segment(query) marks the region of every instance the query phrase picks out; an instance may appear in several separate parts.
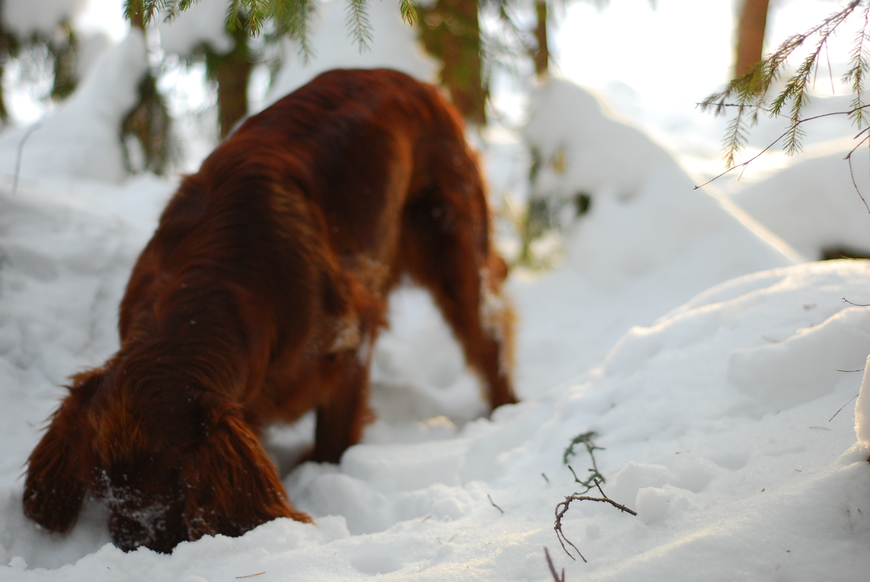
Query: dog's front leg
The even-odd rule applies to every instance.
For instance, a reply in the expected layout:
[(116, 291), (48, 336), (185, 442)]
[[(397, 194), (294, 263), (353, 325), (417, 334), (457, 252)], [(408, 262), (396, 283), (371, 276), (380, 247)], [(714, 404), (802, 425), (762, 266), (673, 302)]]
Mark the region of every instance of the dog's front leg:
[(368, 404), (370, 386), (368, 377), (369, 359), (368, 349), (369, 343), (365, 344), (356, 350), (346, 350), (324, 356), (323, 364), (329, 371), (322, 376), (334, 382), (329, 400), (317, 408), (316, 419), (315, 445), (312, 461), (338, 463), (344, 451), (350, 446), (360, 441), (363, 429), (373, 418), (373, 414)]

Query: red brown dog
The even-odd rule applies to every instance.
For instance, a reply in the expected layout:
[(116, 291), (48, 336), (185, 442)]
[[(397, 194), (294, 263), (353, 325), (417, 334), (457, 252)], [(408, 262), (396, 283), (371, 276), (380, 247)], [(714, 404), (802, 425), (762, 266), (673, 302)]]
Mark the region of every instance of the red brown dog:
[(256, 436), (263, 425), (277, 421), (291, 422), (316, 409), (315, 461), (337, 462), (345, 449), (359, 441), (363, 427), (370, 420), (368, 375), (372, 346), (385, 321), (385, 299), (405, 274), (429, 290), (462, 346), (469, 365), (481, 375), (491, 407), (516, 402), (509, 376), (512, 311), (500, 292), (507, 268), (493, 249), (484, 187), (475, 157), (466, 144), (459, 117), (434, 88), (390, 70), (329, 71), (246, 122), (205, 160), (198, 174), (187, 176), (163, 213), (157, 231), (137, 261), (120, 308), (120, 350), (103, 367), (74, 376), (69, 392), (29, 459), (24, 496), (25, 514), (52, 532), (66, 532), (74, 523), (87, 493), (109, 506), (111, 537), (125, 551), (142, 545), (167, 553), (179, 542), (211, 534), (239, 535), (275, 517), (312, 521), (291, 506), (274, 467)]

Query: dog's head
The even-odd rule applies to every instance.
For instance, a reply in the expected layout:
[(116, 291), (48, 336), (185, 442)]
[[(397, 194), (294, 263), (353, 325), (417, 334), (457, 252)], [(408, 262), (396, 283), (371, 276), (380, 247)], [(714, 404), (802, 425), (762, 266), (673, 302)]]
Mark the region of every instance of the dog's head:
[(168, 552), (180, 542), (212, 534), (239, 535), (264, 522), (283, 516), (310, 522), (310, 517), (291, 509), (273, 464), (242, 417), (241, 407), (225, 401), (211, 393), (165, 380), (156, 388), (126, 369), (106, 368), (75, 377), (69, 394), (52, 418), (46, 433), (29, 458), (23, 506), (27, 516), (51, 531), (66, 532), (73, 526), (86, 494), (90, 494), (111, 509), (109, 528), (116, 546), (128, 551), (143, 545), (157, 551)]

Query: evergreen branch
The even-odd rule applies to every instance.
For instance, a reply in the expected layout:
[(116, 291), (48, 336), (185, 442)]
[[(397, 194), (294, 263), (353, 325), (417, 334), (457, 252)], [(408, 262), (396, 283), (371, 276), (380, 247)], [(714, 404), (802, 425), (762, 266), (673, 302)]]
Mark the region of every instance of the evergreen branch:
[[(864, 0), (851, 0), (846, 6), (803, 34), (796, 34), (788, 38), (771, 54), (741, 77), (731, 81), (723, 91), (708, 96), (700, 105), (702, 111), (713, 111), (717, 116), (726, 113), (726, 102), (732, 99), (736, 101), (737, 115), (728, 125), (724, 139), (723, 156), (729, 169), (725, 173), (735, 168), (734, 160), (745, 144), (748, 129), (757, 123), (758, 110), (766, 110), (771, 117), (781, 116), (787, 107), (790, 127), (777, 141), (784, 139), (787, 153), (793, 154), (801, 150), (801, 141), (805, 134), (801, 126), (801, 116), (809, 101), (809, 85), (816, 72), (822, 51), (827, 49), (828, 41)], [(858, 122), (863, 122), (863, 101), (861, 97), (867, 65), (865, 43), (870, 5), (864, 8), (864, 24), (859, 41), (853, 50), (852, 67), (844, 78), (852, 82), (857, 95), (852, 104), (852, 110)], [(773, 85), (779, 78), (790, 56), (810, 39), (817, 37), (816, 43), (795, 72), (786, 82), (781, 92), (766, 106), (767, 95)]]
[(400, 12), (403, 20), (407, 25), (412, 26), (419, 20), (416, 3), (414, 0), (400, 0)]
[(801, 141), (803, 137), (805, 137), (806, 133), (799, 123), (793, 122), (789, 127), (785, 134), (784, 145), (784, 149), (787, 155), (792, 155), (800, 152), (802, 148)]
[[(724, 171), (703, 183), (694, 187), (695, 190), (705, 187), (716, 180), (726, 175), (739, 168), (744, 168), (767, 152), (783, 139), (787, 139), (789, 135), (794, 129), (791, 125), (788, 129), (759, 152), (751, 158), (741, 163), (735, 165), (731, 165)], [(794, 125), (799, 126), (808, 122), (824, 118), (843, 115), (852, 116), (856, 113), (853, 109), (848, 111), (832, 112), (798, 120)], [(859, 146), (869, 140), (870, 136), (865, 136), (859, 144)], [(739, 105), (733, 104), (723, 104), (723, 107), (739, 107)], [(870, 108), (870, 104), (861, 105), (862, 109)], [(867, 132), (869, 128), (865, 128), (856, 138), (862, 133)], [(804, 131), (801, 127), (799, 131)]]
[(867, 58), (868, 52), (866, 44), (868, 37), (867, 29), (870, 24), (870, 3), (864, 8), (863, 19), (863, 25), (859, 30), (849, 60), (851, 67), (842, 78), (844, 84), (851, 84), (851, 89), (854, 97), (850, 105), (856, 113), (851, 117), (851, 121), (859, 128), (863, 127), (865, 123), (863, 108), (863, 94), (865, 87), (865, 79), (868, 69), (868, 63)]
[[(590, 431), (576, 436), (565, 450), (563, 454), (563, 462), (569, 469), (574, 477), (575, 482), (586, 487), (586, 493), (599, 483), (604, 483), (605, 479), (598, 469), (596, 460), (593, 452), (604, 448), (596, 446), (592, 439), (597, 436), (595, 432)], [(592, 462), (592, 468), (588, 469), (591, 474), (589, 478), (584, 481), (578, 478), (574, 470), (569, 463), (569, 457), (576, 455), (574, 448), (576, 444), (584, 444)]]
[(370, 44), (373, 40), (372, 28), (365, 9), (367, 0), (348, 0), (347, 13), (345, 22), (352, 38), (359, 47), (360, 52), (370, 49)]
[(593, 431), (589, 431), (578, 435), (570, 442), (563, 453), (563, 464), (568, 465), (569, 457), (576, 455), (574, 448), (578, 444), (584, 444), (588, 452), (593, 458), (593, 466), (594, 464), (594, 459), (593, 450), (605, 450), (601, 447), (599, 447), (591, 440), (598, 435)]
[[(282, 16), (284, 14), (283, 5), (288, 3), (288, 0), (241, 0), (244, 8), (236, 14), (245, 15), (244, 29), (251, 36), (257, 35), (262, 29), (266, 20), (272, 17), (276, 22), (276, 27), (283, 32), (288, 31)], [(291, 7), (298, 5), (297, 0), (289, 0)]]
[(166, 0), (165, 3), (166, 4), (165, 8), (161, 8), (161, 10), (166, 12), (165, 20), (169, 21), (175, 18), (177, 15), (186, 10), (193, 4), (194, 0)]
[(265, 15), (273, 20), (278, 35), (287, 35), (298, 44), (298, 52), (306, 63), (314, 54), (308, 34), (309, 30), (309, 21), (315, 11), (312, 0), (244, 0), (248, 2), (262, 4), (269, 8)]
[(736, 116), (727, 124), (725, 140), (726, 145), (725, 154), (725, 161), (728, 166), (734, 165), (734, 160), (736, 156), (742, 149), (746, 143), (748, 134), (747, 123), (744, 117), (745, 109), (745, 105), (738, 105), (738, 111)]
[(132, 21), (136, 15), (144, 12), (143, 0), (125, 0), (122, 9), (122, 13), (125, 20)]

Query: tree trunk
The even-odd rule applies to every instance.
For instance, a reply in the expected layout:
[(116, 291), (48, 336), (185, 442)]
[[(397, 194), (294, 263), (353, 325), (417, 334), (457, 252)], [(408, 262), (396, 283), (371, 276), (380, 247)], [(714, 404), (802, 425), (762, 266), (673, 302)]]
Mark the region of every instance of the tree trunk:
[(756, 64), (763, 59), (763, 48), (769, 0), (743, 0), (738, 23), (736, 53), (734, 77), (738, 78), (744, 75)]
[(248, 114), (248, 84), (253, 66), (250, 53), (247, 34), (242, 29), (238, 29), (233, 34), (236, 44), (232, 51), (224, 55), (219, 55), (209, 51), (206, 57), (206, 64), (209, 77), (217, 84), (218, 115), (221, 139), (225, 138), (240, 120)]
[(534, 33), (535, 40), (537, 45), (531, 55), (534, 63), (536, 76), (539, 80), (547, 76), (549, 69), (550, 55), (548, 43), (548, 8), (546, 0), (535, 0), (536, 22), (536, 27)]
[[(126, 143), (123, 141), (127, 157), (128, 169), (131, 173), (139, 171), (150, 171), (159, 175), (165, 174), (169, 168), (172, 155), (171, 132), (171, 118), (162, 95), (158, 92), (156, 80), (149, 70), (138, 86), (140, 101), (124, 121), (122, 127), (122, 136), (133, 136), (140, 144), (142, 156), (141, 165), (134, 164)], [(142, 13), (136, 13), (131, 16), (131, 26), (139, 29), (146, 34)]]
[(4, 98), (4, 89), (2, 81), (4, 77), (4, 71), (6, 63), (9, 57), (9, 49), (6, 35), (0, 28), (0, 128), (9, 120), (9, 115)]
[(483, 79), (480, 31), (477, 2), (466, 0), (438, 0), (432, 8), (417, 7), (422, 16), (420, 31), (421, 39), (427, 51), (441, 62), (440, 81), (449, 91), (452, 102), (469, 123), (482, 126), (486, 124), (486, 104), (488, 92)]
[(69, 22), (65, 21), (59, 25), (64, 34), (55, 34), (48, 45), (50, 51), (54, 58), (53, 84), (51, 92), (51, 98), (56, 101), (62, 101), (71, 95), (77, 86), (79, 81), (76, 70), (78, 46), (78, 38)]
[[(5, 103), (3, 82), (5, 67), (8, 61), (15, 53), (18, 45), (17, 41), (11, 33), (6, 32), (0, 20), (0, 128), (9, 120), (9, 112)], [(5, 0), (0, 0), (0, 14), (3, 10)]]

